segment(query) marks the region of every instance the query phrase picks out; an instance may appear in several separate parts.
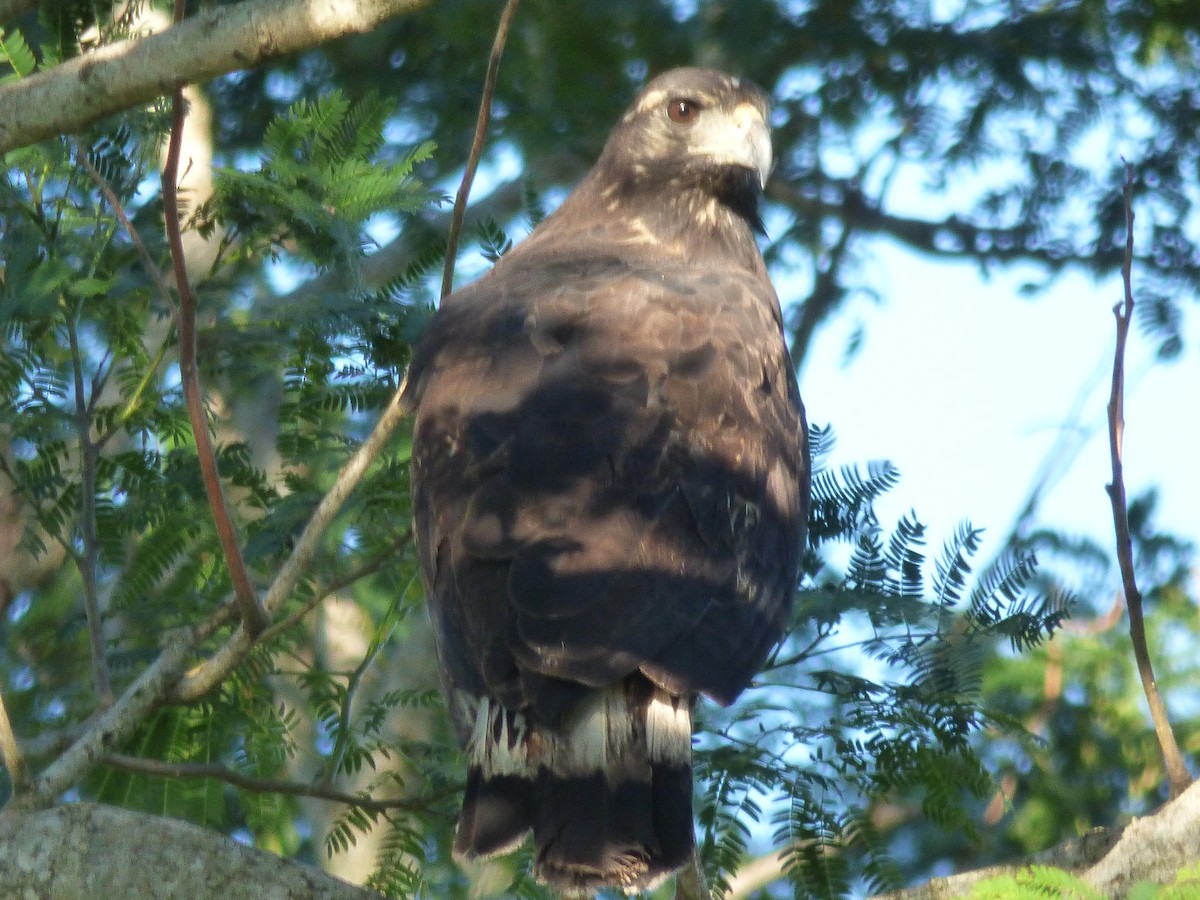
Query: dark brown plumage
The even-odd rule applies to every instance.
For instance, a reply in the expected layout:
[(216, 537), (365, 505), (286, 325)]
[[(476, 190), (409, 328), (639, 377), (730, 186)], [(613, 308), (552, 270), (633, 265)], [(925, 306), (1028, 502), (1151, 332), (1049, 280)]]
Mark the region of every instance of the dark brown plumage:
[(804, 541), (810, 475), (803, 410), (784, 344), (779, 304), (755, 242), (760, 191), (771, 163), (766, 98), (756, 87), (713, 70), (677, 69), (650, 82), (618, 124), (596, 165), (559, 209), (480, 280), (447, 298), (414, 351), (405, 398), (416, 413), (412, 474), (416, 530), (447, 700), (469, 758), (469, 775), (454, 851), (467, 859), (511, 850), (533, 831), (538, 877), (571, 894), (609, 885), (631, 892), (648, 888), (686, 862), (692, 853), (691, 705), (701, 692), (726, 705), (746, 686), (786, 626)]

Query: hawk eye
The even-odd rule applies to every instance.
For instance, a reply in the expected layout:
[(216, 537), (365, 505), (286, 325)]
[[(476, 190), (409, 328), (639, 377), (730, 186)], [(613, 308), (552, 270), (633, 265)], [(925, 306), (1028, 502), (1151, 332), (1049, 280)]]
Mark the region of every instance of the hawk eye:
[(700, 104), (695, 101), (683, 98), (673, 98), (668, 101), (667, 110), (668, 116), (674, 123), (688, 125), (693, 124), (698, 117), (701, 110)]

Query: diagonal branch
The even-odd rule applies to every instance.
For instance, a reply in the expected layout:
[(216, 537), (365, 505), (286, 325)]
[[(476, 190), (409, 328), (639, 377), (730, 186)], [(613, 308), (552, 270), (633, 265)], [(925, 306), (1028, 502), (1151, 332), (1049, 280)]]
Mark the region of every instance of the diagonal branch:
[(472, 145), (462, 180), (455, 199), (451, 221), (440, 296), (444, 299), (451, 291), (457, 250), (467, 201), (486, 138), (491, 112), (491, 107), (499, 65), (511, 22), (516, 10), (519, 0), (507, 0), (498, 25), (490, 55)]
[(75, 157), (78, 164), (86, 171), (114, 212), (142, 261), (147, 273), (153, 282), (161, 298), (168, 308), (173, 308), (175, 303), (168, 284), (138, 231), (129, 218), (126, 209), (109, 182), (96, 168), (89, 158), (82, 142), (74, 140)]
[[(162, 178), (165, 221), (179, 299), (178, 313), (180, 373), (186, 405), (194, 436), (201, 473), (215, 527), (227, 565), (244, 627), (253, 635), (260, 633), (269, 620), (257, 601), (241, 551), (237, 534), (222, 490), (214, 451), (209, 434), (203, 394), (199, 379), (196, 342), (196, 299), (187, 276), (178, 205), (178, 181), (184, 119), (186, 111), (182, 84), (174, 92), (172, 122), (166, 162)], [(183, 8), (182, 0), (176, 0), (176, 20), (180, 18)]]
[(1165, 705), (1158, 690), (1148, 648), (1143, 613), (1143, 598), (1136, 584), (1122, 464), (1124, 379), (1124, 356), (1134, 305), (1131, 277), (1134, 244), (1132, 199), (1133, 173), (1131, 164), (1126, 164), (1124, 199), (1127, 235), (1122, 274), (1125, 298), (1113, 308), (1116, 321), (1116, 341), (1108, 418), (1112, 481), (1107, 487), (1112, 506), (1116, 541), (1116, 549), (1130, 622), (1130, 632), (1137, 668), (1148, 703), (1155, 731), (1168, 775), (1172, 797), (1178, 797), (1192, 782), (1174, 735)]
[(122, 745), (163, 701), (169, 687), (179, 679), (199, 640), (195, 629), (181, 629), (169, 635), (160, 654), (125, 690), (110, 707), (92, 721), (82, 735), (48, 767), (36, 777), (27, 793), (14, 797), (12, 805), (22, 808), (39, 808), (51, 805), (106, 753), (109, 747)]
[(252, 68), (268, 61), (342, 36), (369, 32), (386, 19), (411, 13), (425, 6), (430, 0), (358, 0), (336, 3), (325, 0), (246, 0), (235, 4), (215, 6), (160, 34), (108, 44), (60, 65), (0, 87), (0, 156), (12, 149), (65, 133), (76, 133), (104, 117), (125, 109), (146, 104), (184, 83), (198, 83), (232, 71)]

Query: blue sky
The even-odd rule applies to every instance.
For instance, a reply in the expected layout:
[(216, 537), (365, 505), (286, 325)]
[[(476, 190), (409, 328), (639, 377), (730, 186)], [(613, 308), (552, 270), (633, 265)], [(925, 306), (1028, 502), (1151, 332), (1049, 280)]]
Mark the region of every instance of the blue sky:
[[(867, 254), (866, 277), (886, 298), (880, 303), (858, 299), (819, 331), (800, 380), (811, 421), (833, 424), (838, 440), (832, 462), (839, 464), (886, 457), (899, 467), (903, 480), (878, 506), (885, 525), (912, 508), (930, 528), (930, 546), (935, 551), (963, 517), (988, 530), (981, 559), (990, 557), (1011, 527), (1057, 440), (1085, 432), (1075, 459), (1069, 459), (1044, 500), (1037, 522), (1112, 543), (1111, 509), (1105, 487), (1111, 476), (1105, 419), (1115, 335), (1112, 307), (1123, 294), (1118, 277), (1097, 282), (1079, 273), (1067, 273), (1042, 294), (1028, 300), (1018, 292), (1033, 270), (1018, 266), (983, 277), (976, 266), (928, 260), (880, 242)], [(1200, 382), (1200, 358), (1192, 332), (1180, 358), (1171, 364), (1155, 361), (1153, 343), (1134, 326), (1128, 350), (1124, 465), (1130, 498), (1153, 486), (1160, 487), (1159, 526), (1200, 545), (1200, 473), (1194, 450), (1200, 443), (1196, 398)], [(863, 326), (866, 340), (849, 362), (844, 354), (854, 328)], [(788, 282), (780, 281), (781, 295), (787, 300)]]

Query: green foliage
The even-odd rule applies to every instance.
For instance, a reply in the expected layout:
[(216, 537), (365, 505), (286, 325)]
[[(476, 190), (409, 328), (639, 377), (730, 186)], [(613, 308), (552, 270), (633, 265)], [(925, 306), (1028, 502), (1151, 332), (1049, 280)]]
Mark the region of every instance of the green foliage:
[[(1034, 865), (1015, 874), (988, 878), (974, 885), (969, 895), (970, 900), (1025, 900), (1041, 897), (1069, 900), (1103, 900), (1104, 895), (1073, 874), (1053, 867)], [(1188, 900), (1200, 892), (1200, 864), (1180, 870), (1170, 884), (1162, 885), (1145, 882), (1129, 883), (1124, 895), (1132, 900)]]
[[(243, 233), (269, 233), (283, 229), (297, 257), (319, 267), (352, 266), (365, 249), (360, 228), (369, 216), (382, 210), (414, 212), (431, 203), (432, 195), (411, 176), (415, 166), (431, 157), (434, 147), (429, 141), (418, 145), (396, 163), (380, 163), (376, 159), (384, 143), (383, 132), (390, 109), (379, 95), (369, 95), (352, 104), (344, 95), (336, 91), (313, 102), (299, 101), (269, 126), (265, 134), (260, 166), (255, 172), (227, 168), (216, 181), (216, 216), (229, 228), (231, 239)], [(281, 245), (282, 234), (272, 249), (275, 253)]]
[(490, 218), (478, 224), (478, 235), (482, 254), (489, 262), (494, 263), (512, 247), (512, 241), (497, 222)]
[[(227, 600), (231, 587), (211, 521), (177, 375), (174, 306), (163, 297), (109, 196), (113, 196), (160, 273), (171, 269), (162, 233), (161, 204), (142, 195), (162, 135), (139, 113), (77, 141), (66, 139), (13, 153), (0, 188), (0, 319), (4, 323), (0, 355), (0, 477), (18, 505), (19, 551), (48, 572), (0, 633), (0, 671), (26, 670), (28, 681), (9, 704), (23, 736), (82, 723), (93, 711), (89, 648), (78, 598), (86, 593), (102, 598), (109, 637), (104, 660), (118, 692), (139, 674), (168, 628), (192, 624)], [(263, 260), (328, 269), (355, 283), (372, 215), (420, 210), (435, 198), (412, 174), (433, 149), (426, 143), (387, 160), (383, 130), (392, 112), (377, 96), (353, 104), (337, 94), (299, 105), (270, 129), (260, 170), (217, 172), (217, 196), (187, 219), (219, 248), (211, 270), (196, 286), (201, 299), (201, 373), (211, 403), (209, 423), (218, 431), (216, 462), (255, 578), (265, 581), (275, 572), (337, 466), (346, 459), (397, 383), (395, 363), (376, 359), (376, 327), (386, 317), (394, 323), (395, 297), (351, 287), (284, 318), (246, 317), (224, 298), (239, 287), (272, 299), (260, 279)], [(264, 644), (211, 696), (194, 705), (163, 709), (118, 751), (168, 765), (164, 775), (99, 767), (79, 789), (84, 796), (232, 830), (244, 826), (267, 846), (299, 851), (296, 802), (231, 786), (214, 774), (223, 767), (249, 778), (280, 779), (302, 760), (323, 757), (329, 784), (363, 779), (363, 790), (418, 795), (428, 786), (446, 793), (446, 757), (429, 754), (424, 740), (397, 746), (393, 721), (428, 718), (441, 701), (427, 673), (410, 686), (376, 684), (382, 660), (422, 627), (409, 617), (422, 606), (408, 533), (407, 439), (403, 434), (363, 483), (361, 499), (331, 531), (315, 571), (284, 604), (288, 613), (303, 609), (344, 577), (362, 605), (366, 654), (347, 670), (313, 654), (304, 620)], [(407, 893), (420, 836), (451, 821), (442, 803), (413, 804), (420, 814), (389, 813), (390, 835), (381, 856), (380, 883)], [(379, 815), (351, 805), (325, 840), (345, 847)], [(275, 421), (268, 440), (238, 438), (237, 416), (249, 410)], [(17, 73), (25, 75), (24, 44), (10, 33), (2, 46)], [(210, 776), (181, 778), (168, 767), (215, 766)], [(345, 577), (362, 568), (370, 579)]]
[[(972, 835), (976, 828), (970, 800), (985, 797), (993, 782), (974, 743), (984, 727), (999, 724), (981, 705), (984, 663), (1000, 644), (1022, 649), (1038, 644), (1061, 625), (1066, 603), (1026, 593), (1035, 568), (1029, 556), (1003, 556), (971, 582), (972, 559), (979, 547), (979, 531), (964, 523), (946, 545), (930, 574), (924, 552), (924, 527), (913, 515), (903, 516), (888, 535), (878, 523), (872, 502), (898, 479), (893, 467), (874, 463), (865, 478), (853, 467), (838, 472), (817, 468), (812, 532), (816, 552), (824, 542), (854, 546), (845, 573), (830, 568), (814, 553), (813, 589), (800, 592), (792, 634), (767, 666), (758, 689), (729, 713), (702, 708), (696, 761), (700, 793), (701, 854), (710, 883), (722, 890), (752, 847), (756, 822), (773, 825), (772, 842), (798, 897), (844, 897), (860, 878), (873, 891), (896, 887), (903, 881), (885, 836), (872, 822), (872, 809), (882, 803), (918, 803), (924, 817), (947, 832)], [(830, 432), (814, 429), (810, 439), (819, 459), (831, 444)]]
[(0, 79), (0, 85), (12, 79), (24, 78), (36, 71), (37, 65), (36, 60), (20, 31), (16, 30), (6, 33), (4, 29), (0, 27), (0, 59), (7, 63), (12, 69), (12, 73)]

